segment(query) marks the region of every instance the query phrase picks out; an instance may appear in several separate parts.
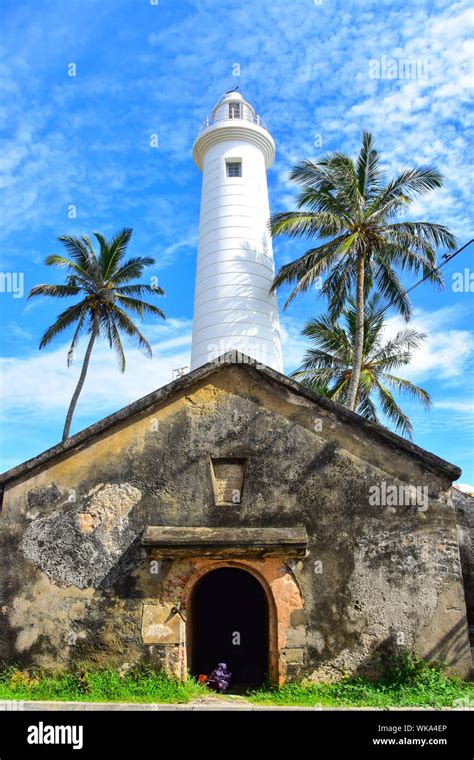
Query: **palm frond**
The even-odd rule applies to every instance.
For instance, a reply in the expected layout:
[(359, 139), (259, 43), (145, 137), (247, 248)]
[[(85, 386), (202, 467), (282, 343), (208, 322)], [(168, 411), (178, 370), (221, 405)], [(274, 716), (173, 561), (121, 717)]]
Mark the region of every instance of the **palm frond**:
[(386, 218), (399, 211), (402, 206), (408, 206), (416, 197), (443, 186), (443, 180), (441, 174), (435, 169), (431, 167), (419, 167), (403, 170), (399, 176), (389, 182), (377, 195), (366, 210), (367, 217), (378, 217)]
[(155, 260), (149, 257), (135, 257), (126, 261), (121, 268), (113, 272), (113, 282), (116, 284), (123, 283), (139, 277), (142, 275), (144, 268), (155, 264)]
[(104, 235), (97, 231), (93, 233), (96, 239), (99, 243), (99, 255), (97, 258), (102, 277), (106, 269), (108, 260), (110, 255), (109, 245)]
[(378, 393), (378, 399), (383, 413), (390, 422), (394, 425), (396, 430), (412, 439), (413, 427), (408, 417), (398, 405), (390, 391), (381, 383), (377, 381), (376, 385)]
[(366, 396), (359, 400), (357, 407), (357, 413), (375, 423), (379, 423), (379, 420), (376, 407), (374, 403), (367, 394)]
[(337, 259), (334, 265), (327, 275), (321, 289), (321, 295), (327, 296), (328, 302), (328, 313), (331, 320), (336, 321), (341, 314), (351, 294), (351, 287), (355, 279), (356, 272), (355, 267), (355, 260), (348, 258), (342, 267), (340, 259)]
[(161, 309), (147, 302), (131, 297), (122, 295), (118, 295), (117, 298), (121, 305), (134, 313), (138, 314), (142, 319), (145, 314), (152, 314), (158, 316), (163, 319), (165, 319), (165, 315)]
[(332, 186), (326, 165), (327, 157), (323, 156), (316, 162), (308, 160), (304, 160), (297, 164), (292, 170), (289, 176), (290, 180), (295, 181), (304, 187), (308, 187), (319, 188), (323, 187), (329, 190)]
[(143, 335), (125, 311), (115, 304), (112, 311), (112, 315), (117, 327), (121, 329), (128, 336), (136, 340), (140, 348), (151, 358), (152, 356), (152, 349), (147, 339)]
[(381, 294), (389, 303), (394, 305), (404, 319), (408, 320), (412, 313), (412, 306), (409, 298), (395, 270), (384, 256), (376, 256), (374, 279)]
[(77, 304), (70, 307), (61, 313), (56, 320), (54, 324), (49, 327), (42, 336), (39, 346), (41, 350), (52, 341), (51, 340), (75, 322), (79, 320), (88, 307), (87, 301), (86, 299)]
[(308, 321), (302, 331), (302, 335), (312, 340), (318, 347), (318, 353), (320, 347), (326, 354), (330, 354), (336, 359), (350, 360), (352, 350), (352, 346), (344, 329), (332, 320), (329, 316), (324, 315), (319, 318)]
[(126, 366), (126, 360), (119, 332), (115, 323), (113, 314), (111, 314), (109, 318), (108, 331), (109, 345), (114, 348), (118, 360), (120, 372), (124, 373)]
[(56, 285), (52, 284), (41, 284), (33, 287), (28, 295), (28, 298), (39, 295), (45, 296), (62, 298), (76, 295), (80, 292), (80, 288), (76, 286), (59, 284)]
[(413, 329), (406, 329), (399, 332), (391, 339), (386, 342), (382, 348), (370, 357), (370, 361), (371, 365), (378, 365), (383, 369), (393, 368), (402, 364), (406, 364), (410, 361), (413, 350), (418, 349), (426, 338), (426, 334), (420, 333)]
[[(390, 386), (395, 390), (408, 392), (428, 408), (429, 398), (426, 392), (411, 383), (390, 374), (391, 370), (409, 362), (413, 353), (427, 336), (412, 329), (401, 330), (392, 338), (382, 343), (385, 303), (381, 293), (375, 292), (368, 296), (364, 311), (364, 339), (362, 363), (357, 394), (356, 411), (371, 420), (378, 422), (377, 406), (373, 398), (374, 393), (380, 395), (379, 401), (384, 415), (403, 434), (411, 435), (411, 424), (390, 393)], [(339, 322), (326, 315), (310, 320), (301, 333), (312, 342), (306, 351), (301, 364), (292, 376), (308, 387), (326, 387), (328, 396), (339, 403), (346, 403), (352, 372), (356, 326), (356, 303), (350, 298), (343, 312), (343, 322)]]
[(333, 400), (342, 405), (344, 405), (351, 378), (351, 373), (344, 369), (332, 378), (332, 383), (329, 389), (329, 397)]
[(294, 298), (298, 293), (306, 291), (310, 286), (316, 282), (317, 278), (327, 270), (338, 255), (339, 249), (345, 237), (339, 237), (329, 243), (326, 243), (316, 248), (308, 250), (302, 257), (289, 264), (282, 266), (272, 283), (271, 292), (275, 291), (282, 283), (291, 283), (297, 280), (297, 284), (285, 303), (285, 308)]
[(408, 380), (391, 375), (384, 372), (380, 375), (388, 384), (398, 391), (404, 392), (411, 396), (415, 400), (421, 402), (425, 409), (430, 409), (432, 406), (432, 401), (428, 392), (412, 383)]
[(388, 234), (394, 236), (398, 233), (400, 236), (403, 232), (407, 237), (401, 239), (407, 240), (411, 238), (414, 240), (421, 240), (427, 243), (432, 247), (444, 246), (450, 250), (455, 250), (457, 246), (457, 242), (455, 237), (445, 226), (434, 223), (404, 221), (406, 222), (400, 222), (388, 224), (385, 229)]
[(144, 284), (140, 284), (126, 285), (114, 287), (114, 292), (125, 295), (139, 295), (148, 294), (160, 296), (165, 296), (165, 291), (161, 287), (153, 285)]
[(324, 213), (340, 219), (341, 230), (350, 226), (352, 219), (350, 211), (345, 200), (336, 194), (333, 187), (317, 188), (310, 187), (305, 189), (297, 196), (297, 207), (300, 209), (305, 206), (310, 209), (313, 213)]
[(406, 238), (402, 232), (395, 236), (391, 234), (391, 243), (386, 245), (386, 250), (391, 259), (393, 265), (398, 264), (402, 270), (407, 270), (418, 274), (422, 274), (426, 280), (441, 287), (444, 285), (444, 279), (441, 270), (436, 267), (436, 253), (430, 244), (424, 240), (420, 239)]
[(327, 386), (324, 382), (320, 382), (316, 379), (312, 379), (311, 377), (301, 379), (301, 385), (302, 385), (318, 395), (325, 397), (330, 397), (330, 392)]
[(363, 208), (363, 198), (359, 190), (356, 168), (352, 159), (344, 154), (339, 152), (329, 154), (326, 163), (330, 176), (334, 192), (334, 197), (352, 218), (359, 218)]
[(283, 235), (284, 234), (290, 237), (299, 237), (303, 236), (309, 238), (316, 237), (323, 238), (332, 236), (340, 233), (343, 228), (341, 221), (335, 214), (325, 211), (309, 212), (290, 212), (278, 213), (271, 216), (270, 221), (270, 228), (273, 236)]
[(58, 239), (65, 247), (69, 255), (83, 270), (88, 271), (90, 260), (90, 253), (84, 239), (69, 235), (63, 235), (58, 237)]
[(68, 269), (81, 276), (85, 278), (85, 279), (89, 279), (90, 276), (87, 270), (79, 265), (77, 262), (71, 260), (66, 257), (55, 254), (46, 257), (45, 264), (49, 266), (56, 266), (63, 269)]
[[(118, 282), (117, 275), (118, 267), (126, 251), (133, 232), (133, 228), (124, 228), (115, 235), (107, 246), (107, 250), (104, 251), (104, 258), (101, 262), (104, 280), (113, 279)], [(140, 273), (134, 276), (141, 276), (141, 271)], [(97, 239), (100, 241), (97, 237), (97, 233), (94, 233)]]
[(362, 137), (362, 146), (358, 157), (356, 166), (358, 187), (360, 195), (363, 197), (365, 202), (370, 201), (380, 191), (381, 181), (383, 174), (379, 167), (379, 153), (375, 150), (373, 137), (370, 132), (364, 131)]
[(292, 377), (302, 383), (306, 387), (312, 388), (316, 386), (321, 387), (328, 387), (333, 378), (334, 374), (334, 370), (326, 370), (322, 368), (314, 368), (316, 369), (301, 370), (294, 373)]

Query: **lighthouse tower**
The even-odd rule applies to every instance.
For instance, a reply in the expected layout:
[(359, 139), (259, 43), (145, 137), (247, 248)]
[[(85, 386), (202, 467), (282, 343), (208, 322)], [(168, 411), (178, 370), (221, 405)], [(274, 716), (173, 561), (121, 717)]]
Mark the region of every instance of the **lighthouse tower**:
[(269, 207), (266, 173), (273, 161), (275, 153), (274, 142), (264, 123), (251, 105), (236, 91), (224, 95), (212, 111), (194, 144), (193, 158), (203, 174), (192, 344), (191, 369), (198, 367), (234, 349), (278, 371), (283, 372), (280, 331), (276, 297), (269, 292), (274, 275), (274, 265), (271, 236), (268, 229)]

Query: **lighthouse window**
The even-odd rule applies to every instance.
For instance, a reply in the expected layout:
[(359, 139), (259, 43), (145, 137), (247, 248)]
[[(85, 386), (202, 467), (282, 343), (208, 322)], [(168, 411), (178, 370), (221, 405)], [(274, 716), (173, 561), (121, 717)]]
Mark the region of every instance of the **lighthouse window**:
[(239, 103), (230, 103), (229, 106), (229, 118), (231, 119), (236, 118), (240, 119), (241, 117), (241, 104)]
[(227, 177), (242, 177), (242, 166), (241, 162), (227, 162)]

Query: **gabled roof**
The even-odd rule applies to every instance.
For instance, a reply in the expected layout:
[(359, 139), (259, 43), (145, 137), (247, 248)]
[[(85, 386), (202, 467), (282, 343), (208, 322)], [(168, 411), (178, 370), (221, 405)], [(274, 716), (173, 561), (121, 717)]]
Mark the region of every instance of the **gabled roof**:
[(309, 400), (352, 425), (356, 425), (370, 437), (398, 449), (421, 462), (428, 469), (446, 476), (451, 480), (456, 480), (461, 474), (460, 468), (442, 459), (378, 424), (374, 423), (320, 395), (282, 374), (236, 351), (231, 351), (194, 370), (93, 424), (67, 439), (36, 456), (0, 474), (0, 485), (4, 485), (9, 481), (17, 479), (67, 453), (81, 448), (91, 440), (103, 432), (161, 402), (165, 401), (177, 393), (231, 365), (239, 365), (246, 369), (276, 383)]

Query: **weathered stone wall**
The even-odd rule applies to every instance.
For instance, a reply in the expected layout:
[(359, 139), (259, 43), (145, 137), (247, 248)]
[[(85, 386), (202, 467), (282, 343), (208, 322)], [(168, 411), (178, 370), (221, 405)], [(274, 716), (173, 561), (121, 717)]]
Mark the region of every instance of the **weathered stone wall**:
[(471, 647), (474, 648), (474, 498), (453, 488), (452, 494), (453, 502), (455, 507), (458, 529), (458, 538), (462, 571), (464, 583), (464, 587), (468, 621), (470, 633)]
[[(269, 598), (272, 676), (280, 681), (297, 677), (334, 678), (346, 672), (377, 672), (387, 655), (410, 648), (429, 658), (442, 659), (463, 676), (468, 676), (470, 662), (456, 523), (448, 477), (312, 401), (248, 367), (228, 366), (134, 418), (120, 423), (59, 458), (6, 485), (0, 531), (2, 544), (0, 657), (5, 661), (59, 667), (81, 660), (120, 665), (144, 660), (180, 673), (186, 669), (187, 628), (185, 620), (192, 585), (206, 570), (224, 563), (219, 557), (154, 558), (141, 544), (142, 531), (149, 525), (226, 527), (305, 527), (310, 539), (305, 559), (243, 557), (230, 563), (246, 567), (260, 578)], [(243, 458), (247, 460), (241, 503), (215, 506), (211, 476), (210, 457)], [(371, 503), (369, 487), (382, 484), (426, 487), (427, 501), (416, 505)]]

